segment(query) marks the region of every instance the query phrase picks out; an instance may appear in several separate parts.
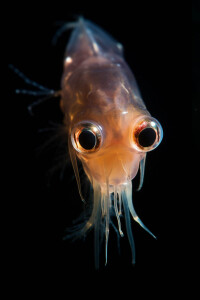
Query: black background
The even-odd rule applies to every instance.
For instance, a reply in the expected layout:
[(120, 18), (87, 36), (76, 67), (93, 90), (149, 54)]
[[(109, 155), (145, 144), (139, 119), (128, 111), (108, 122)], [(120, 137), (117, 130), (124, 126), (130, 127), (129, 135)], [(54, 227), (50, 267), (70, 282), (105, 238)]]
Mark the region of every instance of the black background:
[[(186, 124), (190, 118), (189, 109), (192, 91), (188, 91), (187, 39), (188, 31), (186, 9), (171, 1), (150, 3), (109, 3), (97, 2), (77, 4), (69, 2), (48, 4), (44, 5), (34, 2), (13, 6), (8, 14), (7, 39), (8, 63), (12, 63), (30, 78), (48, 87), (59, 91), (64, 49), (70, 33), (63, 34), (55, 48), (50, 44), (57, 28), (54, 24), (58, 21), (72, 21), (76, 16), (83, 15), (103, 28), (124, 45), (126, 60), (135, 74), (144, 100), (150, 113), (162, 123), (164, 134), (163, 142), (156, 150), (148, 154), (144, 184), (142, 191), (133, 193), (133, 200), (137, 213), (143, 221), (157, 237), (156, 241), (133, 222), (132, 226), (136, 247), (136, 266), (131, 266), (131, 255), (127, 238), (121, 240), (121, 255), (118, 254), (115, 233), (111, 231), (108, 254), (108, 265), (104, 267), (103, 260), (99, 271), (94, 269), (93, 234), (89, 235), (85, 242), (72, 243), (62, 240), (66, 228), (80, 213), (83, 207), (79, 197), (71, 165), (67, 166), (63, 176), (63, 180), (59, 180), (59, 171), (55, 171), (51, 177), (48, 171), (55, 164), (55, 157), (59, 157), (63, 149), (59, 147), (59, 140), (55, 140), (54, 147), (47, 147), (41, 152), (41, 146), (54, 132), (38, 133), (39, 129), (52, 127), (49, 122), (62, 123), (63, 117), (59, 109), (59, 99), (53, 99), (37, 108), (33, 117), (28, 114), (27, 107), (34, 99), (32, 97), (14, 94), (15, 88), (29, 88), (26, 84), (13, 73), (8, 70), (8, 111), (10, 111), (8, 130), (8, 138), (11, 145), (8, 151), (9, 158), (8, 177), (9, 184), (6, 200), (9, 212), (8, 227), (9, 248), (8, 252), (9, 270), (9, 278), (13, 277), (16, 289), (23, 293), (27, 291), (31, 294), (43, 291), (46, 295), (55, 290), (68, 296), (71, 290), (75, 296), (80, 290), (83, 296), (104, 294), (105, 289), (116, 292), (131, 293), (132, 297), (137, 290), (142, 295), (145, 290), (150, 294), (162, 297), (176, 285), (180, 272), (179, 261), (184, 268), (184, 257), (179, 247), (179, 240), (185, 224), (180, 219), (182, 206), (184, 206), (183, 195), (185, 188), (183, 178), (185, 177), (187, 160), (184, 151), (190, 129)], [(195, 5), (195, 27), (198, 31), (198, 11)], [(196, 100), (198, 94), (196, 89)]]

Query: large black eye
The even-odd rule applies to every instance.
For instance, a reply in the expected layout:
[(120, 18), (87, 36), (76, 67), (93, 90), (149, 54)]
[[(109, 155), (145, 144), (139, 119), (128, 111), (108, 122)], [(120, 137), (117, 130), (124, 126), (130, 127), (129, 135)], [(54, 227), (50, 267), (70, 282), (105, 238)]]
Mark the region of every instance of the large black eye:
[(145, 147), (149, 147), (153, 145), (156, 139), (156, 133), (154, 129), (152, 128), (146, 128), (144, 129), (140, 132), (138, 137), (138, 141), (140, 145), (140, 146)]
[(91, 131), (87, 129), (83, 129), (79, 136), (79, 142), (82, 148), (87, 149), (85, 150), (90, 150), (94, 148), (96, 144), (96, 138), (95, 134)]
[(72, 144), (77, 151), (81, 153), (90, 153), (98, 150), (100, 147), (102, 143), (102, 134), (100, 126), (94, 123), (87, 121), (89, 122), (82, 122), (76, 125), (73, 129), (71, 135)]
[(134, 126), (133, 133), (133, 145), (136, 150), (144, 152), (150, 151), (156, 148), (160, 143), (162, 139), (163, 135), (162, 127), (161, 126), (159, 122), (155, 119), (149, 116), (142, 116), (136, 122)]

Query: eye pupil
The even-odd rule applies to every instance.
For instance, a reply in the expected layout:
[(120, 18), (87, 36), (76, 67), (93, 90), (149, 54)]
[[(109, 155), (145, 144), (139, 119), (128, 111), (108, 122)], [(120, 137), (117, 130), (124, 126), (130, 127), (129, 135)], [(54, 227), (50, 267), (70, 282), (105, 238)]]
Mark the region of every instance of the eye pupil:
[(147, 128), (143, 129), (140, 133), (138, 138), (139, 144), (143, 147), (150, 147), (155, 142), (156, 138), (156, 133), (154, 129), (150, 128)]
[(83, 129), (79, 136), (79, 142), (82, 148), (84, 148), (86, 150), (90, 150), (94, 148), (96, 144), (96, 138), (92, 131), (85, 129)]

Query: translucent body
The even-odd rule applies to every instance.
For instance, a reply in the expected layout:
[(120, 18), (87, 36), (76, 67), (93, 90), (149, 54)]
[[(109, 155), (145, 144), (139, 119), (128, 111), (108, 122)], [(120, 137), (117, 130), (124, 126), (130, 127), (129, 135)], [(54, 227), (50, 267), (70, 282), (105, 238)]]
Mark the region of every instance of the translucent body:
[[(133, 134), (133, 129), (138, 120), (143, 119), (150, 116), (142, 99), (134, 77), (123, 57), (123, 50), (121, 45), (99, 28), (90, 22), (80, 19), (75, 25), (68, 45), (66, 49), (64, 64), (64, 70), (62, 78), (61, 104), (61, 108), (65, 116), (65, 123), (68, 129), (69, 137), (69, 150), (80, 192), (80, 181), (76, 161), (76, 157), (80, 158), (84, 169), (93, 187), (94, 201), (92, 214), (90, 218), (76, 234), (84, 234), (90, 228), (95, 227), (96, 263), (98, 267), (98, 252), (100, 236), (105, 233), (105, 253), (107, 262), (107, 249), (109, 232), (110, 216), (111, 210), (114, 210), (117, 218), (119, 233), (123, 237), (120, 221), (121, 207), (123, 206), (126, 219), (126, 223), (128, 238), (132, 249), (133, 263), (135, 260), (135, 255), (134, 244), (130, 224), (130, 213), (135, 220), (148, 231), (135, 212), (132, 203), (132, 184), (131, 180), (135, 177), (141, 164), (141, 180), (140, 189), (142, 184), (144, 173), (144, 164), (146, 155), (146, 151), (138, 151), (134, 145)], [(99, 125), (101, 133), (101, 146), (98, 150), (91, 153), (83, 153), (74, 149), (72, 140), (70, 139), (72, 130), (80, 123), (86, 121)], [(163, 138), (159, 136), (159, 142)]]

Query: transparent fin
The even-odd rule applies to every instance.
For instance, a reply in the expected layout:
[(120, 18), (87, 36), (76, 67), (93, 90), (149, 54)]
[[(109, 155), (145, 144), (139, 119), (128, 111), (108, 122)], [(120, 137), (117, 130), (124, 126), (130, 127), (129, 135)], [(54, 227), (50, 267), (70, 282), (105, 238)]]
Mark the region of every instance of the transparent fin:
[(77, 183), (79, 194), (81, 198), (81, 199), (85, 204), (85, 201), (82, 194), (81, 189), (81, 184), (79, 174), (78, 168), (76, 155), (73, 148), (72, 147), (70, 138), (70, 134), (68, 140), (68, 145), (69, 153), (72, 165), (74, 170), (75, 176)]
[(130, 182), (127, 187), (127, 196), (128, 206), (131, 214), (134, 220), (146, 231), (153, 237), (156, 239), (156, 236), (145, 226), (136, 213), (136, 212), (133, 206), (132, 199), (132, 183)]
[(142, 186), (143, 186), (144, 176), (145, 169), (146, 155), (145, 156), (140, 162), (140, 180), (139, 187), (138, 185), (137, 191), (141, 190)]

